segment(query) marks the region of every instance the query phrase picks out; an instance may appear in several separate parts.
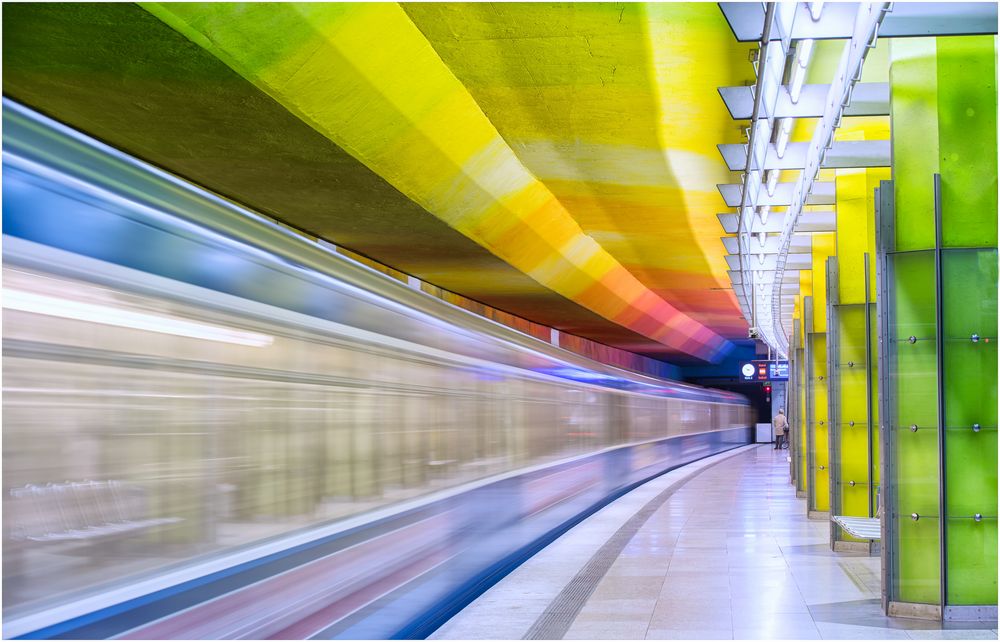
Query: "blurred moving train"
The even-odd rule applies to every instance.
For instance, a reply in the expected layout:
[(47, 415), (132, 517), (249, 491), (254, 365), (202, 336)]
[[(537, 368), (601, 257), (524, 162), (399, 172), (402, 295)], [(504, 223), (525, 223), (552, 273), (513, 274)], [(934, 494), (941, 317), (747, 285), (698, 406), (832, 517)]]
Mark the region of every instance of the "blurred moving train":
[(674, 466), (749, 442), (750, 408), (740, 396), (647, 377), (592, 362), (409, 288), (308, 239), (4, 99), (3, 132), (3, 542), (4, 636), (38, 638), (376, 638), (424, 636), (532, 552), (613, 497)]

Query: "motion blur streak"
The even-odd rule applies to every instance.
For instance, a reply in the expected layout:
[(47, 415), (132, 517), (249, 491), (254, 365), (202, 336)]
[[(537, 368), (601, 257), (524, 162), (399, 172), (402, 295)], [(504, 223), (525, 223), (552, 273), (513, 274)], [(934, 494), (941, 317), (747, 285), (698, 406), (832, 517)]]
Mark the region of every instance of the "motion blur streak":
[(599, 504), (665, 469), (747, 442), (749, 408), (739, 396), (633, 374), (596, 363), (471, 314), (407, 287), (5, 100), (4, 105), (3, 329), (4, 637), (143, 638), (393, 637), (425, 635), (538, 546)]
[(4, 288), (3, 308), (115, 326), (163, 333), (186, 337), (258, 347), (270, 345), (274, 337), (191, 322), (180, 319), (124, 310)]

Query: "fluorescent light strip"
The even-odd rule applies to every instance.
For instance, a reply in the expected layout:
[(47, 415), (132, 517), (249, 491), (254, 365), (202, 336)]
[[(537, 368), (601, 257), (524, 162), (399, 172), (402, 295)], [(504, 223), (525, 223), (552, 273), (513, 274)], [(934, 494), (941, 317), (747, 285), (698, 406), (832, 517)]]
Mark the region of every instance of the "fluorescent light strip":
[(62, 318), (198, 339), (255, 347), (267, 347), (275, 341), (271, 335), (235, 330), (171, 317), (131, 311), (100, 305), (70, 300), (6, 288), (3, 292), (2, 308)]
[(768, 172), (767, 182), (766, 184), (768, 195), (773, 197), (776, 187), (780, 173), (780, 170), (774, 169), (769, 169)]
[(793, 119), (789, 117), (782, 119), (776, 142), (776, 153), (779, 158), (783, 158), (785, 152), (789, 141), (790, 134), (792, 127)]
[(789, 91), (789, 95), (792, 103), (797, 105), (806, 76), (806, 73), (813, 49), (814, 41), (811, 39), (805, 39), (799, 41), (796, 47), (796, 63), (793, 67)]

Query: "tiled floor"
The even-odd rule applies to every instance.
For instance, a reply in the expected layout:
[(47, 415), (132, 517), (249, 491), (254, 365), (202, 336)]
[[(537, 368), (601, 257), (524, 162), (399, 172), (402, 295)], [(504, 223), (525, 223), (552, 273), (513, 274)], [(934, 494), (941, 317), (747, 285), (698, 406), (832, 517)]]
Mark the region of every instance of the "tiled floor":
[[(749, 447), (706, 459), (653, 480), (595, 514), (525, 563), (438, 630), (433, 639), (511, 639), (554, 637), (572, 639), (997, 639), (996, 623), (940, 623), (883, 616), (879, 603), (879, 558), (829, 551), (827, 522), (806, 519), (804, 500), (796, 499), (789, 483), (786, 453), (763, 447)], [(640, 510), (651, 505), (658, 507), (613, 560), (601, 565), (602, 546)]]

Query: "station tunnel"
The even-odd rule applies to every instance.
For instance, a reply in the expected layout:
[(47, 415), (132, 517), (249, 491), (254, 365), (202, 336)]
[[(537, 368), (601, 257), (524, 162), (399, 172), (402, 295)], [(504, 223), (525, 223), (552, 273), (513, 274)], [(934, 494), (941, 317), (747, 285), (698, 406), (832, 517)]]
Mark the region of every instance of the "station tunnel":
[(3, 636), (15, 639), (997, 639), (997, 4), (988, 2), (576, 3), (24, 3), (3, 4)]

